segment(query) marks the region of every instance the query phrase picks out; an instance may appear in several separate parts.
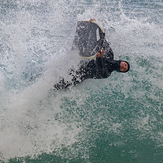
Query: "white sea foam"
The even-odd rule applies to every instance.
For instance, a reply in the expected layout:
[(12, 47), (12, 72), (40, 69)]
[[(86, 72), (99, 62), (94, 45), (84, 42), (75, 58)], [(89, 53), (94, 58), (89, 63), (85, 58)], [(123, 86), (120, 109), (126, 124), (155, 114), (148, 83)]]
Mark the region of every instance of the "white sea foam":
[[(143, 108), (139, 108), (139, 114), (132, 119), (123, 118), (124, 122), (118, 119), (118, 108), (111, 108), (110, 106), (117, 107), (116, 103), (120, 102), (125, 110), (125, 99), (131, 98), (134, 100), (126, 107), (131, 107), (135, 101), (146, 109), (149, 109), (150, 102), (144, 102), (142, 98), (148, 98), (160, 103), (158, 95), (155, 91), (159, 89), (163, 89), (162, 78), (162, 53), (163, 49), (162, 40), (163, 33), (160, 24), (148, 22), (148, 17), (137, 17), (127, 16), (121, 0), (117, 5), (117, 2), (94, 1), (94, 3), (72, 1), (68, 3), (62, 0), (57, 2), (40, 0), (24, 0), (23, 2), (17, 1), (17, 10), (5, 9), (9, 13), (3, 16), (4, 21), (0, 23), (2, 36), (1, 64), (0, 83), (0, 108), (0, 155), (4, 158), (22, 157), (28, 155), (40, 154), (44, 152), (49, 153), (54, 151), (59, 154), (61, 149), (65, 147), (71, 151), (75, 158), (78, 153), (70, 146), (79, 142), (79, 148), (85, 152), (85, 157), (89, 157), (88, 147), (95, 144), (90, 144), (86, 147), (87, 140), (102, 130), (106, 129), (108, 134), (113, 133), (121, 137), (127, 125), (132, 128), (141, 132), (140, 137), (146, 135), (147, 130), (152, 137), (157, 136), (161, 143), (162, 131), (156, 133), (150, 131), (157, 121), (154, 115), (147, 114), (146, 110), (141, 112)], [(106, 33), (106, 38), (110, 42), (116, 59), (129, 59), (131, 66), (131, 71), (127, 74), (122, 74), (113, 72), (109, 79), (99, 80), (88, 80), (79, 86), (66, 91), (52, 92), (53, 86), (61, 77), (71, 80), (67, 70), (73, 67), (76, 68), (80, 60), (75, 53), (71, 51), (71, 43), (74, 35), (76, 20), (95, 18), (104, 26)], [(161, 116), (162, 114), (161, 103), (159, 109), (151, 108)], [(125, 143), (121, 140), (115, 141), (109, 144), (122, 145)], [(123, 100), (114, 97), (118, 94), (124, 97)], [(72, 115), (66, 110), (74, 109)], [(69, 104), (74, 101), (75, 109)], [(97, 109), (101, 109), (100, 113), (96, 115)], [(94, 101), (86, 101), (91, 97)], [(132, 115), (132, 111), (128, 110), (128, 114)], [(128, 123), (128, 119), (132, 121)], [(79, 112), (83, 113), (80, 116)]]

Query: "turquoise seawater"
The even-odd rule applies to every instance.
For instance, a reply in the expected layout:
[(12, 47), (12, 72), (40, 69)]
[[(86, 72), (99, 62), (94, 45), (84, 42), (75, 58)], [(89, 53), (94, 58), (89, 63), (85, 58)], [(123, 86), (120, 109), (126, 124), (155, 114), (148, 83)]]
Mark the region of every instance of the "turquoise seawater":
[[(1, 0), (0, 3), (0, 162), (5, 163), (163, 163), (163, 51), (163, 0), (65, 0)], [(123, 74), (124, 73), (113, 72), (109, 78), (97, 80), (92, 79), (86, 80), (80, 84), (67, 90), (59, 91), (53, 91), (53, 85), (63, 76), (69, 80), (68, 69), (77, 67), (80, 59), (75, 53), (71, 51), (71, 46), (74, 36), (77, 20), (88, 20), (93, 17), (104, 27), (106, 34), (106, 39), (110, 42), (116, 59), (120, 59), (127, 60), (131, 66), (130, 72)]]

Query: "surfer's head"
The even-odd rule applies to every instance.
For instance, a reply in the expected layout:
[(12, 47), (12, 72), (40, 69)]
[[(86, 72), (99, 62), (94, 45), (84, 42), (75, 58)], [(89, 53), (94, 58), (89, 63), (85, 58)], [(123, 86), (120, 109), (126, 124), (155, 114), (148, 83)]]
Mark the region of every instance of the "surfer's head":
[(121, 60), (120, 65), (119, 71), (122, 72), (128, 72), (130, 68), (130, 66), (128, 62), (126, 61), (122, 61)]
[(129, 63), (127, 61), (117, 60), (110, 60), (109, 59), (108, 64), (109, 62), (113, 70), (116, 70), (118, 72), (123, 72), (124, 73), (129, 71), (130, 67)]

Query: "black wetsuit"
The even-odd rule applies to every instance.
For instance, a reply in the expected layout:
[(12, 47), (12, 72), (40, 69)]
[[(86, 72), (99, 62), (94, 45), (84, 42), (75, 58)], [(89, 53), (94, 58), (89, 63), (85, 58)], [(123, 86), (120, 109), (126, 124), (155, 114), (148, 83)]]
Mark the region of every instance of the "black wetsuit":
[(113, 60), (114, 56), (113, 52), (109, 45), (109, 43), (105, 40), (103, 44), (103, 47), (105, 51), (104, 56), (99, 58), (94, 59), (88, 62), (82, 62), (80, 67), (78, 70), (74, 71), (75, 70), (70, 70), (69, 76), (70, 75), (72, 76), (72, 80), (70, 81), (65, 81), (64, 79), (60, 80), (60, 82), (54, 85), (54, 88), (58, 90), (58, 89), (62, 89), (67, 88), (67, 87), (72, 85), (76, 85), (84, 80), (89, 78), (96, 79), (106, 78), (110, 76), (112, 72), (112, 71), (116, 70), (119, 71), (120, 63), (120, 61), (115, 61)]

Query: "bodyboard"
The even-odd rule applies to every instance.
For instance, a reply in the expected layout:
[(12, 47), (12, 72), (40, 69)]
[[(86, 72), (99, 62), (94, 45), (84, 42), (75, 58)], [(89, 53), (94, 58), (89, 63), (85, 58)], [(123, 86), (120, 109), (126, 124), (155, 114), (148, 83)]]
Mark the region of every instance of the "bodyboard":
[(95, 21), (92, 21), (90, 24), (89, 21), (78, 21), (77, 24), (75, 35), (72, 46), (72, 50), (78, 50), (79, 52), (79, 56), (85, 59), (92, 59), (96, 57), (96, 53), (101, 51), (103, 42), (105, 37), (105, 32), (102, 26)]

